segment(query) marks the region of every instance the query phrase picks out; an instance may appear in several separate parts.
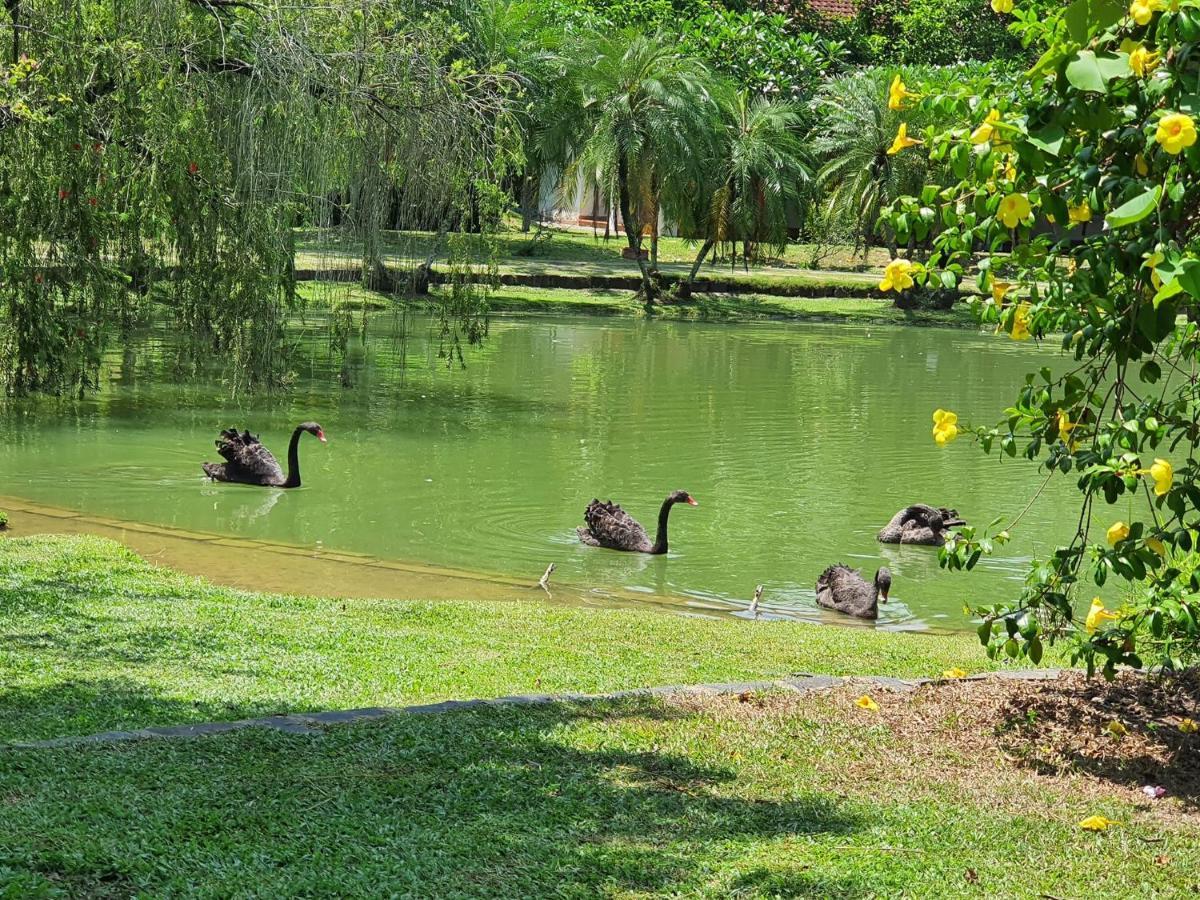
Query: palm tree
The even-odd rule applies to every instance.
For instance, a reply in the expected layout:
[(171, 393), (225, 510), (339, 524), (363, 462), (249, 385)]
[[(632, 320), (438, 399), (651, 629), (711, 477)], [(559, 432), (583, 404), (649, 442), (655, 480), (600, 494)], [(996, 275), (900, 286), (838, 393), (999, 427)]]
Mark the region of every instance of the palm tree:
[[(629, 247), (641, 270), (643, 298), (649, 303), (657, 297), (657, 220), (665, 198), (684, 196), (683, 185), (700, 183), (713, 152), (716, 106), (710, 88), (713, 79), (704, 64), (675, 50), (677, 41), (664, 34), (643, 35), (629, 30), (610, 34), (596, 34), (589, 41), (591, 48), (578, 54), (570, 68), (567, 82), (543, 136), (544, 158), (563, 160), (565, 183), (573, 183), (579, 169), (594, 177), (603, 194), (616, 200)], [(641, 255), (645, 230), (651, 229), (651, 252), (649, 261)]]
[(742, 241), (747, 259), (758, 244), (768, 244), (781, 249), (787, 242), (787, 210), (798, 202), (800, 185), (813, 177), (798, 131), (802, 115), (796, 105), (788, 101), (751, 96), (744, 92), (726, 94), (722, 107), (723, 124), (717, 165), (712, 167), (707, 189), (698, 193), (704, 206), (699, 212), (704, 239), (681, 293), (687, 296), (705, 258), (717, 243)]
[(564, 33), (552, 24), (544, 5), (525, 0), (471, 0), (459, 3), (455, 19), (463, 24), (464, 41), (459, 51), (469, 59), (481, 79), (495, 79), (513, 102), (506, 105), (504, 115), (495, 122), (497, 144), (508, 152), (512, 159), (516, 193), (522, 216), (522, 231), (528, 231), (536, 212), (541, 174), (546, 169), (535, 134), (552, 99), (555, 83), (561, 79), (564, 69), (559, 47)]
[(880, 211), (899, 196), (918, 192), (923, 184), (927, 167), (926, 155), (914, 149), (891, 156), (887, 152), (895, 137), (900, 123), (911, 117), (888, 108), (887, 95), (891, 70), (878, 69), (842, 76), (829, 81), (815, 99), (820, 121), (811, 138), (812, 150), (824, 163), (818, 174), (817, 187), (825, 196), (826, 211), (831, 218), (851, 222), (856, 248), (861, 244), (865, 254), (872, 246)]

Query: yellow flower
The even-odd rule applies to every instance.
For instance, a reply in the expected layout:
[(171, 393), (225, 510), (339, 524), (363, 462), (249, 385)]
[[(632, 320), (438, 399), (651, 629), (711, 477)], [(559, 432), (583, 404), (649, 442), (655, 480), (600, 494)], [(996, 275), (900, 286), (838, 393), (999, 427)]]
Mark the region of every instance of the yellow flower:
[(1163, 496), (1169, 492), (1173, 482), (1173, 467), (1167, 459), (1156, 458), (1148, 472), (1155, 481), (1154, 491), (1157, 496)]
[(1128, 525), (1122, 521), (1116, 521), (1106, 530), (1106, 537), (1109, 544), (1114, 547), (1121, 541), (1127, 539), (1130, 533), (1130, 529)]
[(970, 137), (971, 144), (982, 144), (991, 140), (996, 132), (996, 125), (1000, 120), (1000, 112), (996, 109), (992, 109), (985, 118), (984, 122), (973, 131)]
[(1168, 154), (1177, 155), (1187, 148), (1192, 146), (1197, 141), (1197, 134), (1194, 121), (1190, 116), (1180, 113), (1170, 113), (1159, 120), (1155, 136), (1156, 141), (1161, 145)]
[(1111, 826), (1122, 824), (1118, 822), (1099, 815), (1094, 815), (1086, 818), (1079, 822), (1078, 826), (1084, 830), (1097, 831), (1101, 831), (1105, 830)]
[(998, 14), (1011, 14), (1013, 10), (1014, 6), (1013, 0), (991, 0), (991, 7), (994, 12)]
[(1154, 552), (1160, 557), (1165, 558), (1166, 554), (1166, 549), (1163, 541), (1157, 538), (1148, 538), (1145, 542), (1146, 546)]
[(1134, 167), (1138, 176), (1143, 177), (1147, 176), (1149, 173), (1149, 167), (1145, 158), (1141, 153), (1135, 154), (1134, 163)]
[(933, 414), (934, 425), (932, 431), (933, 438), (938, 446), (944, 446), (958, 437), (957, 414), (938, 408)]
[(1156, 289), (1161, 288), (1162, 284), (1162, 279), (1156, 270), (1157, 265), (1164, 261), (1165, 256), (1161, 251), (1157, 251), (1151, 254), (1145, 254), (1145, 261), (1142, 268), (1149, 268), (1151, 281)]
[(942, 672), (942, 677), (948, 679), (958, 679), (965, 678), (968, 674), (966, 671), (958, 667), (954, 667), (950, 669)]
[(910, 98), (914, 99), (919, 98), (918, 94), (909, 91), (898, 73), (894, 78), (890, 85), (888, 95), (888, 109), (895, 111), (899, 111), (905, 109), (904, 102)]
[(900, 123), (895, 139), (887, 151), (887, 155), (895, 155), (909, 147), (919, 145), (924, 142), (920, 140), (907, 137), (907, 127), (906, 123)]
[(1107, 725), (1106, 730), (1113, 736), (1119, 738), (1128, 734), (1128, 730), (1124, 724), (1117, 720), (1113, 720)]
[(1115, 621), (1120, 617), (1115, 613), (1108, 611), (1099, 597), (1095, 597), (1092, 601), (1088, 614), (1085, 621), (1085, 628), (1089, 634), (1093, 633), (1101, 626), (1104, 621)]
[(1018, 341), (1028, 340), (1031, 336), (1030, 326), (1030, 304), (1027, 302), (1022, 302), (1017, 307), (1014, 313), (1011, 330), (1009, 333), (1011, 338)]
[(1166, 8), (1161, 0), (1132, 0), (1129, 10), (1129, 14), (1139, 26), (1147, 26), (1153, 17), (1154, 12), (1162, 10)]
[(1014, 164), (1010, 160), (1007, 164), (1004, 171), (1005, 179), (1015, 182), (1018, 174)]
[(879, 706), (872, 698), (867, 695), (862, 695), (855, 701), (855, 705), (862, 709), (870, 711), (879, 711)]
[(1129, 65), (1132, 72), (1139, 77), (1143, 78), (1150, 74), (1157, 66), (1161, 60), (1161, 54), (1145, 47), (1144, 45), (1126, 40), (1122, 45), (1121, 49), (1129, 54)]
[(1030, 216), (1032, 210), (1030, 202), (1024, 194), (1019, 193), (1007, 194), (1001, 201), (997, 213), (997, 218), (1008, 228), (1012, 229)]
[(1089, 203), (1084, 199), (1079, 204), (1068, 206), (1069, 220), (1072, 225), (1090, 222), (1092, 218), (1092, 210)]
[(1071, 422), (1068, 411), (1064, 409), (1060, 409), (1057, 414), (1057, 426), (1060, 439), (1067, 445), (1069, 450), (1074, 451), (1078, 443), (1071, 436), (1071, 432), (1078, 427), (1079, 422)]
[(1179, 730), (1186, 734), (1196, 733), (1200, 728), (1195, 720), (1185, 716), (1179, 723)]
[(914, 264), (907, 259), (894, 259), (885, 268), (883, 277), (878, 286), (881, 291), (893, 290), (900, 292), (914, 286), (912, 275)]
[(1012, 285), (1007, 282), (993, 280), (992, 285), (992, 299), (994, 304), (998, 309), (1003, 307), (1006, 294), (1011, 290)]

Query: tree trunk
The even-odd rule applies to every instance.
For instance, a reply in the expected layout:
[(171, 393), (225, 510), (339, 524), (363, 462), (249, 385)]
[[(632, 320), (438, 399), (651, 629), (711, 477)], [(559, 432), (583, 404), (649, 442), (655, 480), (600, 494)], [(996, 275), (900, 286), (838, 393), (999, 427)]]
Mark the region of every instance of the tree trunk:
[(652, 271), (657, 272), (658, 268), (659, 224), (659, 214), (660, 208), (657, 184), (653, 184), (654, 193), (653, 198), (651, 232), (650, 267)]
[(526, 172), (521, 178), (521, 202), (522, 222), (521, 229), (523, 233), (528, 233), (537, 214), (537, 195), (535, 178)]
[(695, 282), (699, 269), (709, 253), (715, 245), (715, 240), (710, 237), (705, 240), (695, 260), (687, 278), (687, 283), (692, 284)]
[(640, 221), (635, 220), (631, 210), (628, 183), (628, 163), (623, 153), (618, 160), (618, 183), (619, 205), (628, 244), (637, 262), (642, 278), (642, 292), (646, 303), (653, 303), (657, 292), (647, 262), (642, 256), (641, 250), (642, 240)]

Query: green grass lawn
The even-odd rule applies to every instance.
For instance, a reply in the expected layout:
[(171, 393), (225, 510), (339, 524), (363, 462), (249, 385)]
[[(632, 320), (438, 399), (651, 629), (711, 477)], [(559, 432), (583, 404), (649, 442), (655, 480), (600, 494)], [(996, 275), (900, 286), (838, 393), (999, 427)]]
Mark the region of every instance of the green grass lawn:
[[(965, 304), (959, 304), (949, 311), (896, 309), (889, 300), (844, 297), (834, 298), (785, 297), (749, 294), (698, 294), (691, 302), (656, 306), (650, 315), (663, 318), (729, 322), (764, 320), (826, 321), (866, 324), (922, 325), (959, 327), (978, 327), (978, 322)], [(490, 309), (499, 313), (560, 313), (602, 315), (647, 316), (646, 308), (627, 290), (547, 288), (503, 285), (489, 296)], [(394, 301), (385, 295), (366, 290), (356, 285), (338, 285), (316, 282), (303, 282), (297, 285), (298, 292), (310, 305), (359, 310), (365, 302), (370, 309), (388, 308)]]
[[(503, 231), (486, 239), (479, 236), (459, 235), (456, 239), (466, 242), (477, 260), (494, 256), (500, 274), (527, 284), (545, 287), (591, 287), (605, 279), (638, 279), (637, 265), (621, 257), (624, 239), (595, 237), (588, 232), (547, 228), (538, 242), (519, 232)], [(709, 258), (697, 274), (702, 283), (706, 278), (736, 286), (739, 290), (777, 295), (879, 297), (877, 283), (889, 256), (884, 250), (871, 251), (866, 260), (846, 247), (817, 248), (809, 245), (789, 244), (782, 254), (748, 266), (727, 259)], [(299, 231), (295, 264), (302, 270), (355, 269), (361, 262), (361, 247), (353, 238), (333, 232)], [(424, 232), (388, 232), (383, 236), (382, 255), (384, 262), (399, 266), (425, 260), (432, 252), (436, 266), (445, 266), (447, 250), (444, 240)], [(698, 244), (679, 238), (662, 238), (658, 268), (667, 278), (682, 279), (689, 272)]]
[(782, 676), (791, 673), (934, 675), (954, 665), (976, 672), (989, 666), (973, 635), (943, 636), (886, 633), (860, 628), (841, 629), (794, 623), (702, 618), (653, 612), (568, 608), (544, 603), (408, 602), (285, 597), (236, 592), (151, 566), (113, 542), (86, 537), (38, 536), (0, 541), (0, 739), (28, 739), (270, 714), (536, 692), (598, 692), (645, 686)]
[[(606, 240), (601, 230), (597, 235), (589, 230), (566, 229), (552, 226), (545, 229), (535, 245), (534, 232), (523, 233), (515, 229), (506, 229), (488, 237), (503, 259), (538, 261), (559, 260), (587, 263), (623, 262), (632, 269), (632, 263), (621, 260), (621, 251), (627, 245), (624, 235), (613, 234)], [(862, 253), (844, 245), (817, 246), (810, 244), (788, 243), (782, 255), (770, 259), (771, 266), (807, 269), (874, 270), (884, 268), (890, 257), (885, 249), (875, 248), (864, 258)], [(299, 255), (328, 256), (356, 256), (360, 250), (360, 244), (352, 238), (329, 231), (297, 230), (297, 246)], [(441, 250), (445, 244), (430, 232), (392, 232), (382, 233), (386, 251), (422, 259), (432, 250)], [(698, 241), (664, 235), (659, 242), (659, 264), (692, 264), (699, 247)], [(478, 242), (477, 253), (484, 245), (484, 237), (460, 234), (459, 240)], [(704, 269), (731, 270), (727, 257)]]
[[(971, 682), (900, 695), (873, 689), (879, 711), (859, 710), (853, 685), (823, 693), (629, 698), (617, 701), (462, 709), (434, 715), (404, 715), (302, 735), (255, 729), (200, 738), (36, 749), (0, 748), (0, 897), (254, 896), (575, 897), (1176, 897), (1199, 883), (1200, 847), (1185, 757), (1161, 773), (1175, 794), (1165, 802), (1142, 799), (1138, 767), (1080, 765), (1034, 775), (1000, 741), (1009, 720), (1030, 723), (1024, 684)], [(642, 611), (587, 610), (529, 603), (343, 601), (241, 593), (154, 568), (113, 542), (85, 537), (0, 538), (0, 738), (29, 738), (271, 713), (537, 691), (600, 691), (644, 685), (775, 676), (797, 671), (915, 675), (986, 667), (974, 637), (900, 634), (789, 623), (712, 620)], [(1104, 701), (1071, 727), (1088, 732), (1078, 745), (1105, 755)], [(1100, 834), (1081, 831), (1078, 820), (1098, 813), (1122, 824)]]
[[(311, 737), (252, 730), (199, 739), (0, 753), (0, 895), (16, 897), (236, 896), (591, 897), (1038, 898), (1190, 896), (1200, 878), (1200, 838), (1176, 799), (1153, 807), (1130, 791), (1088, 777), (1042, 777), (956, 743), (955, 735), (978, 726), (941, 721), (916, 737), (906, 728), (901, 699), (879, 693), (881, 713), (858, 711), (846, 692), (796, 698), (778, 695), (681, 701), (643, 698), (597, 704), (470, 710), (333, 727)], [(1103, 833), (1083, 832), (1076, 823), (1097, 813), (1122, 823)]]

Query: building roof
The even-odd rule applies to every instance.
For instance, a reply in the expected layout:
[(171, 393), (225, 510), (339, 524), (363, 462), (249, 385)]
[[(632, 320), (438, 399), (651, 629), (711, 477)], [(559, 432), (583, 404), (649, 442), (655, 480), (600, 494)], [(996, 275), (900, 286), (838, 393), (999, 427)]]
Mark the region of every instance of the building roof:
[(858, 5), (857, 0), (808, 0), (808, 3), (815, 12), (826, 18), (851, 18), (856, 15)]

